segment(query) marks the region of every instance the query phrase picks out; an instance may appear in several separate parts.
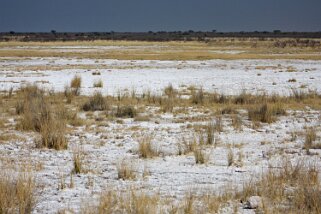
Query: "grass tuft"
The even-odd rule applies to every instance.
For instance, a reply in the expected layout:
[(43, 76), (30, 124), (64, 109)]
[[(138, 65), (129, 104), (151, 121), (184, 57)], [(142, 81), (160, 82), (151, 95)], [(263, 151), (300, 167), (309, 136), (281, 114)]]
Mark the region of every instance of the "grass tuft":
[(96, 92), (93, 96), (89, 98), (89, 99), (82, 107), (83, 110), (86, 111), (103, 111), (108, 109), (107, 101), (106, 100), (102, 95), (100, 92)]

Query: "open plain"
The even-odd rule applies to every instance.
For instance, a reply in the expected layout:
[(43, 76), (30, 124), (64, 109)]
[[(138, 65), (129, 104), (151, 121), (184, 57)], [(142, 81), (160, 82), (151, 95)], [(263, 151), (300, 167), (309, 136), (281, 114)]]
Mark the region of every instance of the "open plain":
[[(0, 212), (9, 213), (285, 213), (321, 213), (320, 170), (321, 166), (321, 48), (319, 39), (266, 39), (220, 38), (205, 42), (139, 42), (119, 41), (67, 42), (0, 42), (0, 200)], [(15, 189), (16, 194), (8, 194), (11, 188)]]

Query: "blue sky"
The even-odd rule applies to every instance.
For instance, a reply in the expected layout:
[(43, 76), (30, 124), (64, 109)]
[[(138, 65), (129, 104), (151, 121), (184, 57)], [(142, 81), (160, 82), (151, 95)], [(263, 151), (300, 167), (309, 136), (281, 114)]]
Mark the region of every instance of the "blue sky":
[(59, 32), (112, 31), (156, 31), (197, 30), (210, 31), (215, 29), (219, 31), (271, 31), (278, 29), (285, 31), (321, 31), (321, 0), (219, 0), (108, 0), (0, 0), (0, 32), (12, 31), (21, 32), (48, 32), (53, 29)]

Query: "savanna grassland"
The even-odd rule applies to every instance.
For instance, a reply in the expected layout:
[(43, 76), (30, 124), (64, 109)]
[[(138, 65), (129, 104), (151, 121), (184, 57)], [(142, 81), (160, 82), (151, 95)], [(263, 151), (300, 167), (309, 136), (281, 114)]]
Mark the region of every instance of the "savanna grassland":
[(82, 41), (58, 42), (24, 42), (12, 41), (0, 43), (0, 213), (202, 213), (321, 213), (320, 163), (321, 153), (321, 52), (320, 39), (266, 38), (216, 38), (205, 42)]

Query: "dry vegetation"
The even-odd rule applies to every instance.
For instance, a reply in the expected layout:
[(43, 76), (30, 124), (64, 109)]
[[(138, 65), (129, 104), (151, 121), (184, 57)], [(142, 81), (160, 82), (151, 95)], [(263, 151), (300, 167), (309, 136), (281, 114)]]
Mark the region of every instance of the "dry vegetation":
[[(89, 129), (92, 124), (107, 126), (110, 121), (116, 122), (120, 124), (127, 120), (140, 121), (154, 121), (157, 125), (161, 112), (170, 112), (174, 114), (184, 114), (183, 121), (193, 121), (184, 108), (190, 107), (206, 114), (205, 119), (196, 118), (197, 124), (190, 125), (190, 131), (195, 134), (193, 139), (186, 137), (178, 144), (178, 155), (184, 155), (194, 157), (192, 161), (200, 167), (205, 167), (209, 162), (208, 151), (220, 146), (219, 134), (226, 131), (227, 124), (232, 125), (233, 129), (241, 131), (243, 127), (251, 128), (248, 124), (255, 123), (263, 123), (267, 124), (276, 122), (280, 116), (286, 116), (293, 110), (304, 109), (308, 106), (313, 109), (321, 111), (321, 95), (313, 91), (308, 92), (297, 90), (293, 90), (290, 96), (242, 93), (236, 96), (205, 92), (202, 88), (190, 88), (189, 92), (183, 92), (190, 98), (182, 98), (183, 93), (176, 89), (171, 85), (165, 88), (162, 95), (156, 95), (149, 92), (139, 95), (133, 91), (129, 94), (119, 94), (115, 96), (104, 96), (98, 92), (89, 97), (80, 95), (81, 79), (76, 76), (69, 87), (64, 93), (57, 93), (45, 91), (35, 86), (26, 86), (8, 96), (0, 103), (3, 112), (10, 113), (10, 108), (15, 110), (10, 114), (17, 119), (16, 128), (21, 131), (35, 134), (34, 141), (38, 149), (43, 147), (58, 150), (67, 149), (69, 135), (76, 126), (84, 126)], [(110, 189), (101, 194), (98, 203), (91, 206), (83, 206), (82, 213), (216, 213), (221, 209), (235, 203), (238, 208), (241, 202), (245, 205), (250, 196), (260, 196), (264, 202), (258, 209), (266, 213), (320, 213), (320, 197), (321, 191), (317, 168), (308, 164), (284, 162), (283, 166), (276, 168), (272, 168), (259, 179), (245, 184), (242, 191), (223, 190), (222, 194), (202, 193), (196, 193), (192, 192), (183, 198), (178, 198), (179, 203), (173, 203), (158, 193), (146, 193), (136, 190), (125, 192)], [(35, 204), (33, 177), (18, 176), (15, 180), (9, 179), (8, 174), (2, 174), (0, 184), (0, 213), (11, 213), (12, 209), (16, 213), (31, 213)], [(153, 142), (154, 136), (150, 135), (142, 136), (143, 130), (139, 126), (134, 134), (140, 137), (137, 144), (137, 151), (127, 151), (139, 157), (141, 161), (151, 161), (160, 157), (161, 152)], [(135, 165), (131, 162), (124, 160), (116, 163), (117, 179), (136, 182), (140, 178)], [(242, 151), (223, 144), (226, 155), (226, 166), (242, 166), (243, 158)], [(311, 127), (306, 130), (302, 147), (308, 151), (321, 148), (318, 139), (317, 130)], [(84, 153), (80, 150), (75, 150), (72, 157), (73, 165), (72, 173), (79, 174), (86, 172), (84, 168)], [(65, 178), (62, 178), (58, 189), (66, 189)], [(81, 119), (76, 115), (86, 113), (86, 119)], [(147, 112), (150, 107), (156, 109), (154, 113)], [(143, 120), (138, 119), (141, 114), (148, 118)], [(0, 128), (4, 130), (5, 122), (1, 122)]]
[[(68, 57), (81, 58), (104, 59), (108, 58), (111, 59), (137, 60), (196, 60), (219, 59), (289, 59), (320, 60), (320, 55), (317, 53), (321, 48), (319, 39), (310, 39), (308, 43), (303, 39), (273, 38), (260, 39), (258, 38), (215, 38), (205, 42), (190, 41), (188, 42), (149, 42), (127, 41), (103, 41), (81, 42), (15, 42), (13, 41), (0, 43), (0, 47), (30, 46), (49, 47), (46, 49), (42, 48), (29, 50), (11, 49), (6, 49), (0, 50), (0, 57), (59, 57), (64, 58)], [(55, 46), (78, 46), (79, 44), (92, 47), (99, 46), (122, 46), (122, 49), (116, 50), (110, 49), (110, 50), (87, 52), (61, 52), (49, 48)], [(229, 48), (241, 51), (237, 54), (230, 54), (219, 51)], [(163, 49), (153, 49), (155, 45), (167, 47)], [(144, 48), (134, 48), (136, 47), (146, 47)]]
[(2, 171), (0, 174), (0, 213), (16, 213), (27, 214), (32, 213), (36, 202), (36, 189), (33, 177), (31, 173), (27, 172), (21, 172), (17, 175), (14, 173), (6, 171)]

